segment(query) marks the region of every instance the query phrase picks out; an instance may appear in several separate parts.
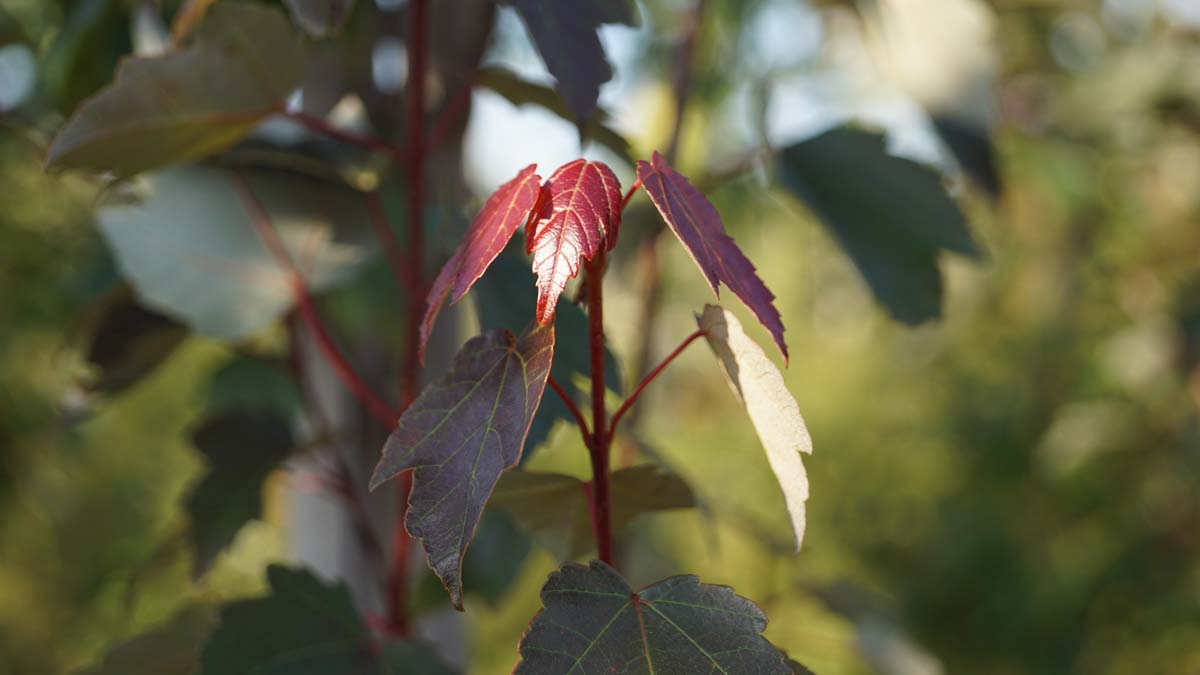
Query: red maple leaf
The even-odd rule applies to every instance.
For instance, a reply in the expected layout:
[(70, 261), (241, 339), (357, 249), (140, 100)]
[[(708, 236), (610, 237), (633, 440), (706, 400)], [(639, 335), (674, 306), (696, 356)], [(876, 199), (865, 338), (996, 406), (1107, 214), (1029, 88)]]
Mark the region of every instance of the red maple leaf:
[(715, 293), (719, 295), (718, 284), (723, 283), (745, 304), (768, 330), (786, 359), (789, 353), (783, 337), (784, 329), (779, 312), (773, 305), (774, 296), (758, 276), (754, 267), (726, 232), (719, 214), (709, 200), (682, 175), (673, 169), (658, 152), (653, 152), (652, 162), (638, 161), (637, 177), (666, 223), (689, 252)]
[(425, 347), (439, 312), (447, 296), (453, 287), (452, 303), (459, 301), (485, 272), (509, 241), (519, 226), (526, 222), (539, 200), (541, 178), (535, 172), (537, 164), (531, 164), (494, 192), (471, 224), (465, 239), (444, 266), (434, 281), (427, 299), (427, 307), (420, 330), (419, 354), (423, 363)]
[(537, 322), (545, 325), (554, 317), (557, 301), (569, 280), (578, 274), (581, 259), (591, 260), (596, 254), (614, 244), (621, 213), (622, 197), (619, 181), (609, 167), (602, 163), (579, 159), (562, 166), (551, 175), (543, 189), (544, 195), (534, 218), (526, 228), (526, 252), (532, 255), (532, 268), (538, 277)]

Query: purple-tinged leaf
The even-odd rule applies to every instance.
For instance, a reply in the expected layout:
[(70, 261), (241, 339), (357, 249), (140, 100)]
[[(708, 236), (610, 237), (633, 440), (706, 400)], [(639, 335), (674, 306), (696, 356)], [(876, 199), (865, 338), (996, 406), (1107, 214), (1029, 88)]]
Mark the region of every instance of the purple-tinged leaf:
[(596, 561), (587, 567), (570, 562), (551, 574), (541, 593), (544, 608), (533, 620), (520, 645), (521, 660), (513, 675), (598, 675), (618, 672), (627, 675), (650, 675), (654, 673), (754, 673), (762, 675), (789, 675), (794, 671), (785, 663), (784, 656), (761, 635), (768, 619), (756, 605), (725, 586), (703, 584), (693, 575), (672, 577), (635, 592), (624, 578), (603, 562)]
[(419, 353), (423, 362), (425, 348), (443, 303), (453, 289), (452, 304), (461, 299), (484, 273), (504, 248), (518, 228), (525, 223), (538, 201), (541, 178), (535, 173), (537, 164), (531, 164), (520, 172), (515, 178), (498, 188), (489, 198), (470, 226), (464, 240), (439, 273), (432, 285), (427, 301), (427, 307), (420, 329)]
[(518, 339), (508, 330), (495, 330), (468, 341), (454, 359), (449, 373), (426, 388), (400, 419), (398, 428), (390, 435), (370, 483), (372, 489), (407, 469), (415, 469), (406, 522), (408, 531), (423, 542), (429, 564), (446, 587), (456, 608), (462, 609), (461, 563), (488, 499), (501, 473), (518, 464), (530, 425), (541, 400), (553, 356), (554, 334), (552, 325), (535, 327)]
[(515, 7), (526, 25), (533, 41), (551, 74), (555, 77), (557, 89), (579, 124), (590, 120), (595, 111), (601, 85), (612, 78), (613, 72), (596, 32), (600, 25), (607, 23), (634, 24), (634, 17), (628, 0), (503, 0)]
[(666, 223), (689, 252), (715, 293), (719, 295), (718, 284), (723, 283), (745, 304), (768, 330), (786, 360), (788, 355), (781, 318), (773, 303), (774, 296), (758, 276), (754, 267), (726, 232), (719, 214), (709, 200), (682, 175), (673, 169), (658, 152), (653, 152), (652, 162), (638, 161), (637, 171), (639, 180)]
[(526, 252), (532, 255), (532, 269), (538, 276), (537, 322), (544, 325), (553, 318), (557, 302), (569, 279), (577, 276), (582, 258), (590, 260), (605, 247), (615, 242), (620, 221), (622, 196), (619, 181), (609, 167), (602, 163), (579, 159), (562, 166), (551, 175), (543, 189), (543, 196), (536, 214), (526, 230)]

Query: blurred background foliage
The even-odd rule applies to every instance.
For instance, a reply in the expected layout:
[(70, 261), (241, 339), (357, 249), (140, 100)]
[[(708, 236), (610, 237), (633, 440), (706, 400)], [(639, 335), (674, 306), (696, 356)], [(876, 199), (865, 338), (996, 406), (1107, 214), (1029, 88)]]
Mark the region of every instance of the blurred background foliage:
[[(807, 540), (798, 557), (778, 550), (780, 505), (750, 429), (705, 350), (693, 348), (648, 393), (638, 432), (617, 465), (644, 449), (687, 478), (703, 508), (642, 517), (622, 543), (624, 570), (635, 584), (685, 572), (730, 585), (761, 604), (772, 619), (765, 635), (819, 673), (935, 674), (1200, 673), (1200, 70), (1200, 6), (1190, 0), (864, 0), (708, 0), (700, 27), (677, 165), (690, 175), (711, 177), (708, 190), (729, 228), (779, 299), (793, 356), (785, 375), (813, 434)], [(247, 347), (179, 333), (172, 321), (134, 305), (117, 325), (154, 325), (155, 342), (91, 344), (101, 307), (130, 298), (95, 222), (101, 184), (76, 175), (43, 172), (47, 141), (78, 102), (104, 84), (150, 18), (173, 16), (179, 4), (115, 0), (0, 0), (0, 674), (70, 673), (98, 662), (109, 646), (161, 624), (183, 607), (262, 593), (265, 563), (299, 559), (292, 493), (312, 489), (303, 469), (279, 470), (265, 483), (264, 509), (196, 581), (187, 530), (186, 494), (204, 475), (204, 461), (188, 440), (211, 400), (213, 375)], [(761, 149), (800, 141), (843, 119), (887, 131), (891, 151), (942, 168), (968, 216), (981, 259), (942, 255), (942, 319), (909, 326), (892, 320), (832, 237), (774, 178), (780, 169)], [(665, 146), (675, 123), (671, 100), (677, 44), (696, 14), (686, 0), (645, 0), (637, 28), (609, 27), (601, 34), (618, 73), (600, 103), (638, 157)], [(489, 190), (531, 160), (550, 167), (579, 153), (574, 127), (551, 114), (479, 89), (462, 146), (471, 199), (445, 198), (438, 244), (445, 251)], [(503, 540), (472, 548), (485, 570), (512, 567), (491, 596), (456, 619), (439, 608), (422, 628), (450, 660), (478, 673), (508, 672), (554, 557), (538, 546), (510, 561), (487, 556), (527, 545)], [(666, 298), (651, 348), (660, 355), (693, 329), (692, 313), (712, 298), (681, 248), (660, 247)], [(640, 350), (636, 321), (640, 289), (631, 241), (648, 232), (647, 204), (637, 199), (611, 277), (613, 351), (622, 357)], [(346, 336), (359, 335), (388, 299), (378, 260), (353, 284), (322, 296)], [(500, 12), (487, 58), (539, 82), (546, 76), (511, 9)], [(528, 465), (587, 477), (586, 457), (573, 432), (559, 424)], [(157, 368), (134, 383), (97, 376), (86, 361), (114, 353)], [(367, 40), (362, 25), (404, 3), (360, 0), (345, 40)], [(388, 52), (375, 49), (375, 79), (386, 78)], [(436, 590), (417, 603), (444, 607)], [(633, 168), (612, 159), (626, 185)]]

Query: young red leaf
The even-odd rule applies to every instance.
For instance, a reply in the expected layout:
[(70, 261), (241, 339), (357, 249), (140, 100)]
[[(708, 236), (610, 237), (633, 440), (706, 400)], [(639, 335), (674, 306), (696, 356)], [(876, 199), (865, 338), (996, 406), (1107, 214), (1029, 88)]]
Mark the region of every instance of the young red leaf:
[(666, 223), (689, 252), (715, 293), (719, 295), (718, 284), (723, 283), (747, 306), (768, 330), (786, 359), (788, 355), (781, 318), (773, 303), (774, 296), (758, 276), (754, 267), (726, 232), (716, 208), (684, 176), (673, 169), (658, 152), (653, 152), (652, 162), (638, 161), (637, 171), (639, 180)]
[(408, 531), (423, 542), (429, 564), (445, 585), (455, 606), (462, 609), (461, 569), (463, 557), (474, 534), (485, 505), (501, 473), (517, 465), (535, 412), (539, 407), (553, 356), (554, 326), (538, 326), (518, 339), (506, 329), (495, 330), (468, 341), (455, 357), (449, 373), (426, 388), (417, 400), (407, 409), (386, 444), (369, 486), (373, 489), (406, 469), (415, 469), (406, 522)]
[(420, 329), (419, 355), (423, 363), (426, 345), (443, 303), (453, 288), (452, 303), (459, 301), (485, 272), (509, 241), (518, 227), (526, 221), (537, 203), (541, 179), (535, 172), (537, 164), (531, 164), (493, 193), (472, 223), (464, 240), (442, 269), (432, 285), (427, 301), (427, 308)]
[(537, 322), (544, 325), (553, 318), (557, 301), (569, 280), (578, 274), (581, 259), (590, 260), (606, 246), (610, 248), (615, 241), (620, 220), (622, 196), (619, 181), (609, 167), (602, 163), (579, 159), (562, 166), (549, 178), (544, 188), (545, 194), (531, 226), (527, 226), (526, 252), (532, 255), (532, 267), (538, 278)]

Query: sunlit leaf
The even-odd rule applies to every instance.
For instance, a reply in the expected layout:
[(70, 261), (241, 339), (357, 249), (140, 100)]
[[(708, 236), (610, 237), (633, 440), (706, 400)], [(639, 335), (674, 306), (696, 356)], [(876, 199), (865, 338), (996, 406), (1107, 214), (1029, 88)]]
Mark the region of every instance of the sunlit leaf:
[(655, 673), (744, 673), (787, 675), (792, 673), (782, 654), (761, 635), (768, 619), (755, 604), (738, 595), (730, 587), (703, 584), (694, 576), (675, 576), (635, 592), (624, 578), (599, 560), (587, 567), (570, 562), (551, 574), (541, 593), (544, 609), (535, 617), (520, 644), (521, 661), (514, 671), (514, 675), (599, 675), (618, 672), (630, 675), (651, 675)]
[(344, 586), (327, 584), (306, 571), (272, 565), (266, 570), (271, 592), (268, 596), (230, 603), (221, 609), (219, 627), (204, 648), (198, 675), (324, 675), (335, 674), (390, 675), (442, 675), (452, 672), (439, 662), (428, 647), (411, 641), (385, 644), (380, 651), (367, 626), (352, 603), (350, 595)]
[[(99, 227), (126, 278), (133, 284), (143, 304), (182, 322), (201, 334), (233, 340), (244, 338), (272, 324), (293, 305), (294, 298), (287, 273), (261, 244), (229, 172), (209, 168), (189, 167), (163, 171), (144, 178), (145, 196), (140, 204), (117, 204), (104, 207), (98, 212)], [(357, 247), (336, 241), (363, 241), (369, 231), (362, 195), (344, 186), (277, 171), (241, 171), (241, 175), (272, 216), (274, 224), (310, 288), (320, 291), (348, 278), (363, 257)]]
[(316, 37), (324, 37), (337, 31), (345, 21), (354, 4), (354, 0), (284, 0), (296, 21), (306, 32)]
[(451, 303), (456, 302), (464, 296), (503, 250), (518, 228), (527, 221), (539, 198), (541, 178), (536, 174), (536, 164), (531, 164), (511, 180), (498, 188), (489, 198), (470, 226), (463, 241), (441, 270), (432, 285), (427, 301), (427, 307), (421, 326), (419, 351), (422, 357), (428, 340), (441, 307), (452, 290)]
[(800, 453), (812, 453), (812, 442), (795, 400), (787, 389), (781, 374), (759, 346), (746, 335), (740, 323), (733, 314), (718, 306), (708, 304), (698, 322), (740, 401), (745, 407), (784, 495), (793, 530), (794, 546), (799, 551), (805, 531), (805, 503), (808, 497), (808, 482)]
[(532, 257), (532, 268), (538, 276), (537, 322), (544, 325), (553, 318), (558, 300), (569, 279), (577, 276), (582, 259), (590, 260), (605, 247), (610, 247), (615, 242), (620, 221), (622, 196), (619, 181), (608, 166), (602, 163), (579, 159), (562, 166), (547, 180), (539, 209), (527, 229), (526, 250)]
[(193, 606), (182, 611), (166, 623), (111, 648), (105, 655), (102, 662), (91, 668), (76, 672), (75, 675), (190, 675), (194, 672), (202, 646), (217, 624), (216, 609), (206, 606)]
[[(575, 116), (555, 90), (547, 86), (529, 81), (504, 68), (497, 66), (489, 66), (479, 69), (476, 79), (477, 84), (495, 92), (516, 106), (535, 105), (545, 109), (568, 121), (576, 122)], [(607, 124), (607, 114), (601, 108), (582, 127), (583, 137), (607, 148), (630, 165), (634, 164), (629, 143), (620, 133)]]
[(229, 545), (245, 523), (261, 515), (263, 481), (293, 451), (295, 444), (289, 420), (272, 411), (227, 410), (207, 419), (191, 432), (192, 445), (203, 455), (209, 471), (187, 497), (186, 508), (191, 524), (191, 534), (195, 552), (194, 575), (203, 574), (222, 550)]
[(127, 59), (119, 66), (114, 83), (83, 103), (56, 138), (47, 156), (51, 168), (74, 168), (107, 171), (124, 176), (209, 155), (230, 146), (248, 134), (264, 118), (279, 109), (305, 75), (306, 47), (284, 14), (261, 4), (228, 0), (213, 6), (188, 47), (160, 57)]
[(430, 385), (405, 412), (387, 442), (370, 483), (372, 489), (406, 469), (415, 469), (406, 522), (408, 531), (423, 542), (429, 564), (446, 586), (455, 607), (462, 608), (462, 560), (473, 536), (486, 503), (501, 473), (517, 465), (533, 418), (541, 400), (553, 356), (554, 340), (553, 326), (541, 326), (518, 338), (506, 330), (495, 330), (468, 341), (455, 357), (449, 373)]
[(551, 74), (555, 77), (558, 90), (579, 124), (587, 121), (595, 112), (600, 86), (611, 79), (613, 74), (596, 31), (603, 24), (610, 23), (633, 24), (633, 14), (627, 0), (503, 0), (515, 7), (525, 23), (533, 41)]
[(674, 170), (658, 152), (654, 152), (651, 162), (638, 161), (637, 172), (644, 188), (666, 223), (685, 247), (701, 270), (713, 291), (719, 295), (718, 283), (724, 283), (753, 313), (768, 330), (786, 359), (788, 355), (781, 318), (773, 303), (775, 297), (758, 276), (754, 266), (745, 256), (726, 232), (719, 214), (709, 200), (681, 174)]
[[(595, 548), (586, 494), (588, 485), (574, 477), (553, 473), (514, 471), (501, 476), (490, 503), (511, 512), (524, 527), (531, 531), (560, 558), (575, 559)], [(691, 490), (677, 477), (648, 464), (619, 470), (612, 473), (610, 479), (611, 522), (614, 532), (618, 533), (639, 515), (652, 512), (693, 507), (695, 503)]]
[(953, 199), (948, 195), (937, 172), (916, 163), (887, 153), (882, 135), (843, 126), (792, 146), (780, 152), (781, 176), (784, 185), (809, 206), (847, 251), (877, 298), (895, 319), (912, 325), (941, 315), (942, 280), (936, 263), (942, 249), (976, 257), (979, 253), (966, 227), (965, 219)]

